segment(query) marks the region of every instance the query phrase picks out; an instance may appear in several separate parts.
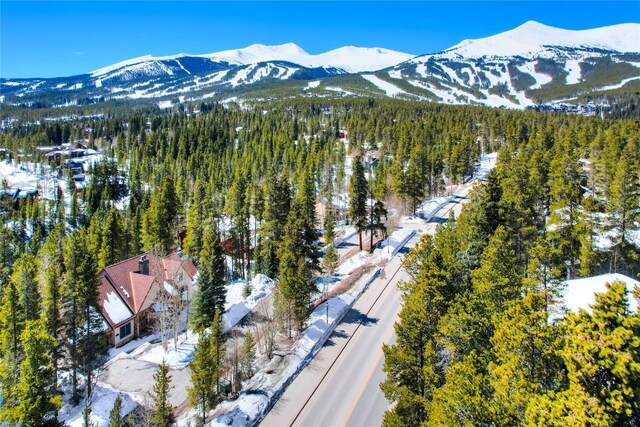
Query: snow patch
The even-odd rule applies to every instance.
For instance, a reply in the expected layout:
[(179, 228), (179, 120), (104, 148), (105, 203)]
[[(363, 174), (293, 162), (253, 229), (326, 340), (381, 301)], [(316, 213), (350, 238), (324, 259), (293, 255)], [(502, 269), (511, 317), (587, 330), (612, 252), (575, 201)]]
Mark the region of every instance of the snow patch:
[(273, 280), (266, 276), (258, 273), (250, 283), (251, 293), (246, 299), (242, 296), (246, 282), (244, 281), (237, 281), (232, 283), (227, 286), (227, 292), (225, 308), (225, 312), (223, 316), (224, 332), (230, 329), (235, 325), (255, 307), (257, 303), (271, 293), (274, 284)]
[(320, 85), (320, 81), (319, 80), (317, 81), (312, 81), (308, 82), (307, 86), (303, 89), (305, 90), (307, 90), (311, 89), (316, 88)]
[(531, 75), (537, 82), (530, 88), (533, 89), (537, 89), (546, 84), (552, 81), (552, 77), (546, 74), (540, 73), (535, 70), (535, 64), (538, 62), (530, 62), (532, 61), (524, 63), (526, 64), (516, 67), (523, 73)]
[[(606, 293), (606, 283), (611, 283), (615, 281), (620, 281), (624, 282), (628, 291), (631, 292), (635, 286), (640, 287), (640, 282), (618, 273), (613, 273), (579, 279), (570, 280), (566, 281), (566, 287), (564, 291), (564, 303), (568, 310), (577, 313), (581, 308), (591, 313), (591, 307), (595, 302), (595, 293)], [(629, 295), (629, 308), (632, 313), (638, 313), (638, 301), (631, 295)]]
[(575, 84), (579, 83), (581, 78), (581, 74), (580, 61), (576, 60), (567, 60), (565, 64), (565, 71), (568, 73), (566, 77), (566, 84)]
[(396, 96), (400, 94), (408, 94), (404, 91), (392, 84), (383, 80), (372, 74), (363, 74), (362, 77), (384, 91), (387, 95), (392, 97)]
[(636, 80), (640, 80), (640, 76), (637, 76), (633, 77), (627, 78), (623, 80), (618, 84), (617, 84), (606, 86), (599, 88), (599, 90), (611, 90), (620, 88), (627, 84), (628, 82)]
[(385, 240), (381, 243), (378, 250), (387, 251), (387, 257), (389, 260), (399, 252), (416, 233), (413, 229), (402, 228), (397, 230), (393, 233)]

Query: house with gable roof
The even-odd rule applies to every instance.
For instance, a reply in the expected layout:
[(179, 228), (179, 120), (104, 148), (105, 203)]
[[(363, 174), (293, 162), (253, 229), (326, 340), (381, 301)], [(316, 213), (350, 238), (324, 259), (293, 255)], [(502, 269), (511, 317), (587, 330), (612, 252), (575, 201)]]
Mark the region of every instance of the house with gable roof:
[(144, 334), (149, 328), (154, 308), (154, 303), (158, 300), (159, 292), (167, 292), (173, 295), (179, 291), (183, 299), (190, 301), (195, 291), (197, 270), (191, 260), (178, 253), (173, 253), (167, 256), (158, 258), (149, 252), (106, 267), (100, 274), (99, 302), (102, 314), (109, 327), (107, 333), (111, 345), (118, 347)]

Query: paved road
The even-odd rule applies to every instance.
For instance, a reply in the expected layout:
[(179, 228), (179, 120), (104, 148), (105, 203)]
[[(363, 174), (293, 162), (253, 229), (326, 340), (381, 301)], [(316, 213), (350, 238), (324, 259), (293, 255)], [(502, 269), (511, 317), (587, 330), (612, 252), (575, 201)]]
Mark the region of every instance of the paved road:
[[(397, 282), (408, 278), (401, 266), (401, 257), (396, 257), (384, 268), (384, 275), (378, 278), (359, 299), (327, 342), (310, 363), (290, 385), (261, 424), (263, 426), (317, 426), (321, 427), (344, 426), (377, 426), (381, 424), (384, 412), (389, 405), (378, 386), (385, 376), (382, 370), (383, 360), (382, 343), (391, 344), (395, 341), (394, 323), (401, 306), (400, 293), (397, 288)], [(432, 223), (420, 225), (419, 233), (406, 246), (411, 247), (416, 243), (422, 233), (434, 234), (436, 224), (447, 219), (452, 209), (457, 217), (461, 209), (464, 199), (456, 198), (453, 202), (443, 207), (434, 218)]]

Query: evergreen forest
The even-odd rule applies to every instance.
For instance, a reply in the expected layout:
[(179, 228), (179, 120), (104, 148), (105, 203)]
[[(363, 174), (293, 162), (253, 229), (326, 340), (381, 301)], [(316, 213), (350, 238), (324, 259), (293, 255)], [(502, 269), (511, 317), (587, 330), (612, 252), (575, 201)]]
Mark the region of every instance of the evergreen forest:
[[(190, 325), (200, 331), (211, 326), (209, 335), (201, 334), (202, 348), (219, 348), (223, 340), (219, 317), (224, 308), (226, 282), (262, 274), (276, 280), (273, 303), (282, 316), (284, 333), (294, 337), (303, 330), (317, 293), (316, 279), (337, 263), (331, 250), (333, 224), (351, 224), (360, 234), (360, 249), (375, 232), (390, 233), (394, 216), (416, 214), (422, 203), (470, 179), (482, 155), (498, 152), (497, 167), (481, 182), (477, 182), (460, 216), (441, 225), (434, 236), (424, 236), (403, 262), (412, 279), (402, 284), (403, 306), (396, 327), (397, 343), (384, 348), (384, 396), (395, 405), (384, 415), (385, 426), (478, 426), (483, 425), (640, 426), (640, 316), (629, 309), (629, 301), (640, 296), (613, 282), (590, 311), (565, 314), (558, 305), (564, 280), (615, 271), (637, 279), (640, 272), (640, 121), (637, 117), (616, 119), (468, 106), (448, 106), (396, 100), (343, 98), (218, 104), (203, 103), (171, 112), (119, 111), (66, 121), (21, 119), (0, 132), (0, 155), (26, 167), (47, 162), (39, 148), (84, 139), (103, 156), (87, 173), (92, 178), (79, 189), (68, 168), (52, 164), (53, 171), (67, 180), (67, 188), (56, 188), (52, 199), (37, 196), (14, 200), (3, 182), (0, 198), (0, 421), (12, 425), (56, 425), (63, 398), (57, 379), (62, 373), (70, 379), (72, 400), (80, 405), (91, 392), (91, 374), (104, 362), (105, 343), (100, 330), (99, 273), (104, 267), (145, 252), (165, 255), (179, 248), (199, 269), (201, 288), (192, 305)], [(194, 379), (188, 398), (204, 412), (213, 406), (220, 391)], [(220, 352), (201, 352), (193, 367), (219, 369)], [(155, 396), (166, 394), (169, 379), (163, 370)], [(171, 409), (159, 404), (166, 415), (157, 425), (169, 425)], [(330, 245), (323, 258), (320, 241)]]

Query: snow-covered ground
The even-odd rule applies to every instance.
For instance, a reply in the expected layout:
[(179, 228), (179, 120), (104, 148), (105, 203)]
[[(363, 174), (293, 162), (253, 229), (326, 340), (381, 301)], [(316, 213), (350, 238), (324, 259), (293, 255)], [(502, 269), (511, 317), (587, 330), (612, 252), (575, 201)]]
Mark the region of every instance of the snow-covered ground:
[(581, 74), (581, 69), (578, 60), (570, 60), (570, 59), (566, 61), (565, 67), (565, 71), (568, 73), (566, 77), (566, 84), (576, 84), (580, 82)]
[(367, 251), (361, 251), (351, 257), (346, 261), (342, 263), (336, 272), (336, 275), (341, 276), (347, 276), (356, 269), (361, 266), (367, 261), (368, 255)]
[(416, 211), (416, 216), (420, 217), (426, 221), (430, 221), (433, 215), (445, 204), (450, 200), (450, 196), (443, 196), (439, 197), (433, 198), (421, 204), (419, 208)]
[[(49, 200), (55, 200), (57, 196), (57, 189), (60, 188), (63, 194), (65, 207), (69, 212), (71, 198), (66, 177), (59, 178), (57, 172), (53, 172), (51, 166), (32, 162), (23, 162), (19, 163), (14, 160), (4, 160), (0, 162), (0, 182), (6, 180), (9, 189), (13, 190), (28, 191), (37, 190), (40, 199)], [(88, 154), (84, 157), (75, 158), (74, 161), (83, 162), (85, 171), (98, 162), (104, 160), (104, 156), (95, 150), (86, 150)], [(85, 174), (85, 181), (76, 183), (76, 186), (79, 188), (90, 180), (90, 174)]]
[(311, 89), (316, 88), (320, 85), (320, 81), (318, 80), (316, 81), (312, 81), (308, 82), (307, 86), (303, 89), (305, 90), (307, 90)]
[(225, 332), (230, 329), (235, 325), (255, 307), (257, 303), (271, 293), (274, 285), (273, 280), (259, 273), (250, 283), (251, 294), (246, 299), (242, 296), (246, 281), (236, 281), (228, 285), (225, 312), (223, 317), (224, 329)]
[(400, 249), (405, 246), (408, 241), (416, 234), (416, 230), (408, 228), (400, 228), (392, 233), (386, 240), (382, 241), (378, 248), (374, 253), (380, 252), (381, 256), (386, 256), (389, 260), (398, 253)]
[(480, 160), (480, 163), (474, 172), (474, 175), (470, 182), (473, 182), (477, 180), (485, 180), (486, 176), (491, 170), (495, 168), (498, 154), (499, 153), (496, 152), (483, 155)]
[[(94, 427), (107, 427), (109, 424), (109, 415), (111, 410), (118, 395), (122, 398), (122, 408), (121, 415), (125, 416), (139, 405), (125, 393), (121, 393), (109, 388), (103, 384), (97, 384), (93, 390), (91, 404), (91, 422)], [(71, 427), (84, 427), (83, 412), (84, 408), (83, 404), (73, 407), (67, 404), (60, 410), (58, 420), (65, 420), (65, 425)]]
[[(576, 313), (581, 309), (591, 312), (591, 305), (595, 303), (595, 299), (596, 293), (606, 293), (606, 284), (616, 281), (620, 281), (624, 282), (628, 291), (631, 292), (636, 286), (640, 288), (640, 282), (621, 274), (613, 273), (579, 279), (569, 280), (565, 282), (566, 286), (563, 293), (564, 304), (568, 310)], [(629, 308), (632, 313), (638, 313), (638, 302), (634, 297), (630, 295), (629, 300)]]
[(384, 91), (388, 96), (394, 97), (401, 94), (408, 95), (406, 92), (389, 82), (383, 80), (372, 74), (363, 74), (361, 76), (370, 82), (380, 89)]

